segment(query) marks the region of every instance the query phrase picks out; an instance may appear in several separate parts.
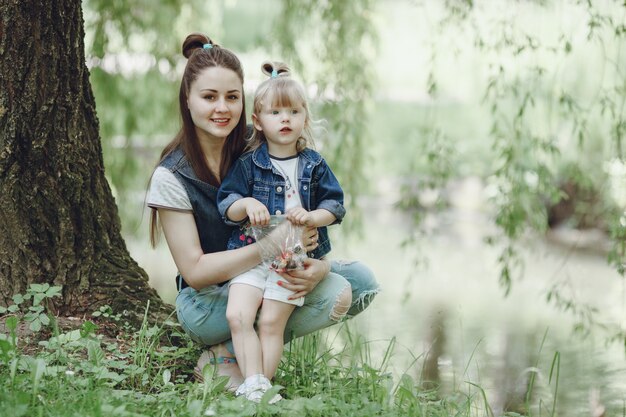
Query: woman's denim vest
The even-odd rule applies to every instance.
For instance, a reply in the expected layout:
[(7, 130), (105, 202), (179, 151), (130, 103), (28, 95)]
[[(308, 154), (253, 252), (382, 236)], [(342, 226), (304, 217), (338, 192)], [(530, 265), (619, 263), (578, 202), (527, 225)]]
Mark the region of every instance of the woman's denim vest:
[[(226, 218), (225, 214), (228, 208), (236, 201), (245, 197), (252, 197), (258, 200), (267, 207), (271, 215), (285, 214), (285, 179), (272, 164), (265, 142), (258, 148), (241, 156), (235, 163), (229, 173), (223, 181), (218, 193), (218, 208), (225, 222), (235, 225)], [(336, 218), (335, 224), (341, 223), (345, 213), (345, 209), (343, 205), (343, 192), (338, 181), (324, 160), (319, 153), (307, 148), (298, 154), (297, 179), (302, 206), (307, 210), (318, 209), (325, 209), (331, 212)], [(310, 257), (319, 259), (330, 251), (331, 247), (326, 227), (319, 227), (318, 246), (314, 251), (307, 253)], [(235, 229), (228, 243), (228, 249), (238, 248), (247, 244), (247, 239), (240, 239), (241, 231)]]
[[(159, 165), (171, 171), (184, 186), (192, 206), (201, 246), (204, 253), (212, 253), (226, 250), (228, 239), (236, 228), (225, 224), (217, 208), (217, 188), (198, 179), (181, 149), (176, 149), (166, 156)], [(183, 281), (180, 290), (188, 285)]]

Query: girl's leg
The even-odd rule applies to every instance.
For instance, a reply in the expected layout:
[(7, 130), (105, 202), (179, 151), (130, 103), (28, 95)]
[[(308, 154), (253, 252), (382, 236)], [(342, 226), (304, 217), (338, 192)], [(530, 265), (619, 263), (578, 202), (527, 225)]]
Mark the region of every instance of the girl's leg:
[(271, 299), (264, 299), (258, 322), (258, 328), (263, 357), (263, 373), (268, 379), (272, 379), (276, 371), (282, 355), (284, 342), (284, 332), (287, 321), (296, 306), (294, 305)]
[(230, 286), (228, 303), (226, 313), (226, 318), (230, 327), (235, 354), (240, 368), (244, 377), (260, 374), (262, 373), (262, 354), (260, 342), (254, 327), (257, 312), (260, 306), (262, 299), (262, 290), (247, 284), (242, 284), (232, 283)]

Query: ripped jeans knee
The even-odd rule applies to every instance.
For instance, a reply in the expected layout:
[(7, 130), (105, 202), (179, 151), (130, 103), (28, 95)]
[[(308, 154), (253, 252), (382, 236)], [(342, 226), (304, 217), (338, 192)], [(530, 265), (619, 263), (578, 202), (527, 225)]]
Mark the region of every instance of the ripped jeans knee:
[(352, 303), (352, 292), (351, 285), (348, 283), (339, 294), (336, 299), (332, 309), (330, 313), (329, 318), (333, 321), (338, 322), (345, 318)]

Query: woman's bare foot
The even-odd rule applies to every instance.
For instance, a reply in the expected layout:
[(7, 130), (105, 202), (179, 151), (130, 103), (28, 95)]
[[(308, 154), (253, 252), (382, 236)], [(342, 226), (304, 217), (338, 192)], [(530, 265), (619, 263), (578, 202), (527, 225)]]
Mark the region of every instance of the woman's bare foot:
[(206, 365), (214, 366), (214, 376), (227, 376), (229, 380), (225, 388), (229, 391), (234, 392), (240, 386), (244, 379), (235, 358), (226, 348), (223, 343), (212, 347), (207, 350), (203, 351), (194, 370), (195, 378), (200, 382), (204, 381), (203, 370)]

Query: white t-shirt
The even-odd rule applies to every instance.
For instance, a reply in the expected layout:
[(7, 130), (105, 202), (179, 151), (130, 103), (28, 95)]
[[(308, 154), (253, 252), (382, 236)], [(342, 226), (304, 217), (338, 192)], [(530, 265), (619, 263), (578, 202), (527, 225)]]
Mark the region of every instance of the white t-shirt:
[(299, 185), (297, 179), (298, 156), (297, 155), (288, 159), (280, 159), (272, 157), (270, 159), (273, 165), (281, 174), (284, 178), (286, 183), (284, 192), (285, 200), (285, 213), (293, 208), (302, 206), (299, 191)]
[(151, 179), (146, 202), (149, 207), (154, 208), (164, 208), (183, 211), (193, 211), (191, 203), (186, 190), (184, 186), (172, 172), (166, 168), (159, 166), (155, 170)]

